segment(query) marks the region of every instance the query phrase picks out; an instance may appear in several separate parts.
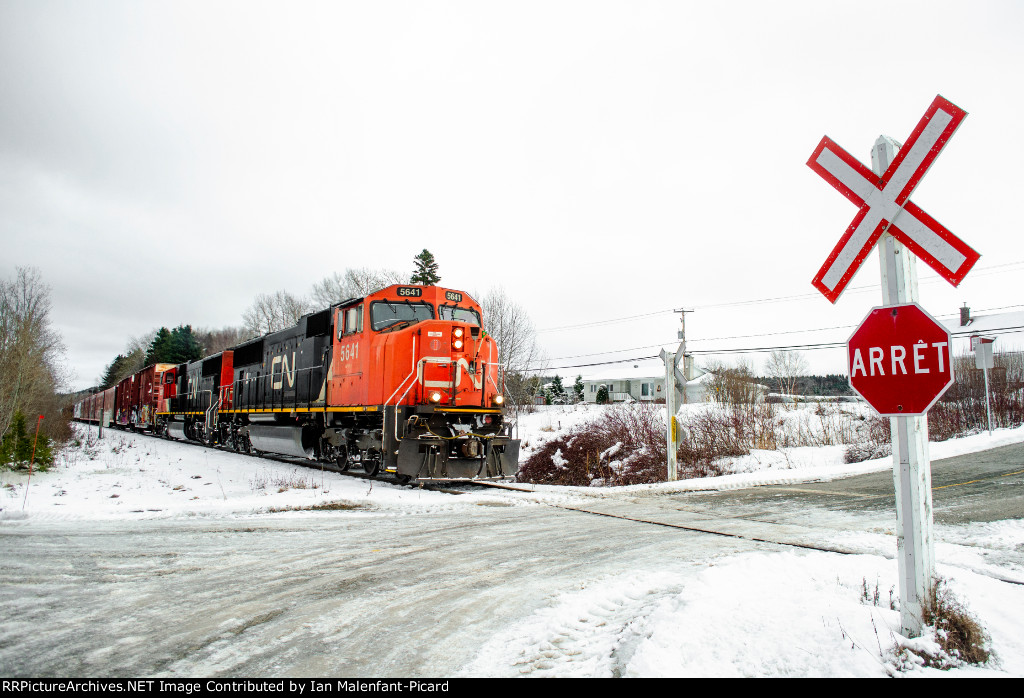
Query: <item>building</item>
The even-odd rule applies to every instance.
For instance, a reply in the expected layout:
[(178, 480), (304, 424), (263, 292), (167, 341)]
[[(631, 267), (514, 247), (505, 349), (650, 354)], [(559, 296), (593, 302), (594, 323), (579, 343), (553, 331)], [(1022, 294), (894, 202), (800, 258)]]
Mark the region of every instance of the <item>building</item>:
[[(665, 368), (663, 362), (649, 362), (611, 366), (583, 376), (584, 390), (584, 402), (596, 404), (598, 392), (602, 386), (607, 388), (609, 395), (609, 402), (665, 402)], [(697, 375), (687, 383), (685, 393), (685, 403), (702, 402), (706, 399), (706, 383), (713, 376), (694, 366), (690, 372)]]

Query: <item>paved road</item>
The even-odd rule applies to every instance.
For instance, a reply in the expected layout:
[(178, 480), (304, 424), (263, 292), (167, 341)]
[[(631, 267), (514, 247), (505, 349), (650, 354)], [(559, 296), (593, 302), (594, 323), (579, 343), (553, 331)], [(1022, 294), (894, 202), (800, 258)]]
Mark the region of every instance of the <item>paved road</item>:
[(471, 506), (443, 515), (376, 516), (345, 512), (224, 522), (168, 521), (125, 523), (4, 525), (0, 530), (0, 676), (448, 676), (475, 657), (483, 640), (544, 605), (552, 594), (563, 593), (605, 575), (642, 574), (706, 563), (717, 556), (772, 547), (744, 540), (708, 541), (708, 536), (539, 506)]
[[(0, 532), (0, 676), (446, 676), (466, 665), (486, 638), (547, 604), (551, 597), (607, 576), (646, 575), (705, 566), (715, 558), (743, 551), (779, 549), (775, 542), (856, 550), (856, 545), (894, 547), (891, 475), (884, 473), (841, 481), (718, 493), (648, 496), (633, 494), (561, 508), (541, 506), (468, 506), (441, 514), (386, 515), (368, 510), (213, 520), (64, 523), (7, 522)], [(1021, 494), (1024, 445), (934, 463), (936, 520), (954, 524), (976, 510), (979, 520), (1024, 516)], [(658, 600), (639, 594), (619, 616), (629, 619)], [(840, 532), (868, 533), (845, 545)]]
[[(933, 514), (936, 524), (955, 524), (1024, 518), (1024, 444), (1015, 444), (982, 452), (934, 461), (932, 465)], [(719, 511), (728, 506), (730, 516), (747, 516), (772, 521), (774, 516), (780, 520), (811, 507), (855, 514), (895, 514), (894, 486), (891, 470), (832, 481), (791, 486), (770, 486), (712, 493), (693, 493), (678, 498), (694, 511)]]

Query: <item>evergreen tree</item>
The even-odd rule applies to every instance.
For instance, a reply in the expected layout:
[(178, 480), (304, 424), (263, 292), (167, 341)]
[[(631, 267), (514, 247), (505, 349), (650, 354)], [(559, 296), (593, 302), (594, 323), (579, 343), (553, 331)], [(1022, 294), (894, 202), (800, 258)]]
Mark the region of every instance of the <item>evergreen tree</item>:
[(165, 327), (161, 327), (150, 346), (145, 358), (145, 365), (151, 365), (155, 363), (173, 363), (178, 364), (193, 361), (202, 357), (202, 352), (199, 342), (193, 334), (191, 325), (176, 327), (172, 332)]
[(115, 358), (106, 368), (100, 386), (101, 389), (106, 389), (111, 387), (120, 381), (123, 377), (122, 372), (128, 360), (124, 355), (118, 354)]
[(551, 386), (551, 391), (554, 397), (564, 399), (566, 392), (560, 376), (556, 375), (553, 380)]
[(172, 351), (170, 363), (181, 363), (193, 361), (202, 358), (202, 349), (197, 338), (194, 335), (190, 325), (176, 327), (171, 333), (171, 343)]
[(161, 327), (158, 331), (156, 336), (151, 343), (147, 352), (144, 363), (148, 366), (155, 363), (168, 362), (167, 356), (170, 354), (171, 332), (165, 327)]
[(53, 455), (50, 446), (50, 441), (43, 433), (39, 433), (37, 438), (34, 430), (30, 434), (27, 428), (25, 416), (20, 411), (15, 413), (9, 430), (0, 441), (0, 469), (7, 468), (16, 468), (27, 469), (33, 455), (33, 446), (35, 442), (35, 466), (40, 470), (45, 470), (53, 461)]
[(578, 375), (574, 383), (573, 387), (573, 391), (577, 402), (584, 402), (584, 394), (585, 388), (583, 380), (581, 376), (582, 375)]
[(410, 279), (410, 283), (426, 285), (435, 285), (439, 283), (441, 278), (438, 274), (438, 265), (433, 256), (426, 248), (422, 252), (414, 257), (415, 270)]
[(609, 401), (609, 392), (607, 386), (601, 385), (598, 390), (596, 396), (596, 402), (599, 404), (607, 404)]

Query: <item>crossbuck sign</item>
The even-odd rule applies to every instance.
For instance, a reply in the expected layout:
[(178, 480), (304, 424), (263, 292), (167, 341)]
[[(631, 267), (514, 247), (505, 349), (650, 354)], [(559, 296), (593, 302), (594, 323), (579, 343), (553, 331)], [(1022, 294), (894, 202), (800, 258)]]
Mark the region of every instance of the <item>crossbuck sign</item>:
[(858, 213), (813, 280), (813, 284), (832, 304), (836, 301), (883, 233), (887, 232), (956, 287), (981, 256), (911, 201), (909, 197), (967, 113), (942, 97), (937, 96), (907, 141), (882, 175), (878, 176), (825, 135), (806, 164), (860, 208)]

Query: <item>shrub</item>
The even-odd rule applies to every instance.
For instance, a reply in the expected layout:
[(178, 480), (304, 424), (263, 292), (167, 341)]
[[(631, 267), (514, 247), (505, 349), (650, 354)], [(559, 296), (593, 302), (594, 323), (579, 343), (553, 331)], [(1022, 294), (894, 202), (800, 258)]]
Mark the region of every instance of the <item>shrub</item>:
[(925, 633), (923, 637), (931, 642), (910, 641), (902, 643), (897, 647), (895, 655), (899, 668), (912, 668), (920, 665), (944, 670), (968, 664), (985, 664), (991, 658), (990, 639), (980, 624), (954, 596), (944, 580), (939, 579), (932, 589), (924, 610)]
[(990, 640), (980, 624), (953, 594), (944, 580), (939, 580), (932, 589), (924, 615), (925, 624), (935, 627), (937, 641), (942, 650), (951, 657), (960, 661), (975, 664), (986, 663), (990, 657)]
[[(616, 486), (667, 481), (667, 456), (666, 427), (661, 407), (648, 403), (627, 403), (610, 408), (601, 418), (575, 428), (566, 435), (548, 442), (521, 465), (517, 475), (517, 481), (561, 485), (584, 486)], [(748, 452), (738, 441), (729, 419), (720, 415), (703, 417), (681, 425), (680, 443), (677, 455), (680, 478), (690, 478), (721, 474), (721, 470), (713, 461), (719, 457), (744, 454)]]
[(667, 477), (665, 424), (661, 417), (661, 410), (645, 403), (629, 403), (610, 409), (599, 419), (575, 428), (566, 435), (550, 441), (519, 466), (517, 481), (577, 486), (600, 485), (625, 485), (665, 481)]
[[(0, 442), (0, 468), (13, 470), (18, 469), (29, 470), (30, 462), (35, 470), (46, 471), (52, 463), (54, 458), (49, 440), (46, 435), (40, 432), (37, 439), (34, 431), (29, 434), (26, 424), (26, 417), (20, 412), (16, 412), (9, 429)], [(34, 448), (34, 463), (33, 459), (33, 446)]]

